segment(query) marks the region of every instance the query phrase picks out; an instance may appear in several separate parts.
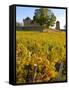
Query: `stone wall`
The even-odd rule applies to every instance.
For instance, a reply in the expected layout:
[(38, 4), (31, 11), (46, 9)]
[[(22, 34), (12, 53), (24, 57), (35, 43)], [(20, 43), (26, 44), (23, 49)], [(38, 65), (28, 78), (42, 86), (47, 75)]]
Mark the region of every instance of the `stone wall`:
[(33, 26), (35, 27), (30, 27), (32, 26), (28, 27), (27, 26), (25, 27), (16, 27), (16, 30), (27, 31), (42, 31), (42, 27), (38, 26), (40, 27)]

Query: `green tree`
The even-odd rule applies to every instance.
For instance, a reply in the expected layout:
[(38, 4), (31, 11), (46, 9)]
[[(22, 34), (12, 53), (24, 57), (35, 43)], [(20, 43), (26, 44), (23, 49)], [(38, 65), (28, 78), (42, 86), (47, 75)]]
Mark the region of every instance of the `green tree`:
[(50, 26), (54, 26), (56, 20), (56, 16), (54, 14), (50, 9), (46, 8), (39, 8), (41, 9), (36, 9), (33, 17), (33, 21), (34, 21), (40, 25), (44, 27), (49, 28)]

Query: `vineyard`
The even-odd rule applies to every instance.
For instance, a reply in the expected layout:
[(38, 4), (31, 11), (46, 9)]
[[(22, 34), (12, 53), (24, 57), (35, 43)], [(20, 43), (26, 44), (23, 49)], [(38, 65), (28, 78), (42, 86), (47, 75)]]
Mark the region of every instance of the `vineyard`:
[(30, 83), (47, 82), (64, 81), (66, 80), (66, 32), (60, 31), (54, 32), (56, 31), (52, 32), (43, 32), (27, 31), (16, 31), (16, 83)]

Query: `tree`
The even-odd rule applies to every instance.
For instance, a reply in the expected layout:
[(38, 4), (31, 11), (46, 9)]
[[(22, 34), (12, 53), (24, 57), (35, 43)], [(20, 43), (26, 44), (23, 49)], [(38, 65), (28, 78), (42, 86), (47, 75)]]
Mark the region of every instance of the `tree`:
[(49, 26), (54, 26), (56, 19), (56, 18), (54, 14), (50, 9), (46, 8), (39, 8), (41, 9), (36, 9), (33, 17), (33, 20), (37, 23), (44, 27), (45, 26), (47, 28), (51, 27)]

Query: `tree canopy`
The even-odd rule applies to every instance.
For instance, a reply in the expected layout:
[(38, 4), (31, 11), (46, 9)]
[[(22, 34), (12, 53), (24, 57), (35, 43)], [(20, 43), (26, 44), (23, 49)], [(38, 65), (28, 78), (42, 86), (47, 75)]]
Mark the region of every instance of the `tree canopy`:
[(44, 27), (48, 28), (51, 26), (54, 26), (56, 20), (56, 16), (54, 14), (50, 9), (46, 8), (39, 8), (41, 9), (36, 9), (34, 14), (33, 19), (34, 21), (42, 26), (46, 26)]

